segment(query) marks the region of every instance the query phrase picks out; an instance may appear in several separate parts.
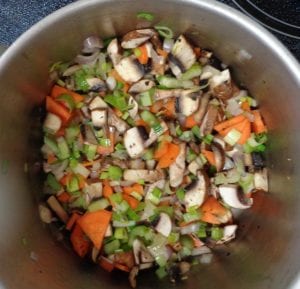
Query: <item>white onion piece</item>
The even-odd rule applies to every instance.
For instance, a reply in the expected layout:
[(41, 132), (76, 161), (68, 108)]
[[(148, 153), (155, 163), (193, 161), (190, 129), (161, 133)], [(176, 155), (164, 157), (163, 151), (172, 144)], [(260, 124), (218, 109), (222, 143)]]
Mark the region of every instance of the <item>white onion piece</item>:
[(242, 194), (241, 192), (240, 194), (238, 187), (234, 185), (223, 185), (219, 186), (219, 193), (224, 203), (231, 207), (238, 209), (246, 209), (250, 208), (253, 202), (253, 198), (252, 200), (251, 198), (246, 201), (249, 203), (245, 203), (246, 200), (241, 200)]
[(193, 223), (191, 224), (180, 228), (180, 233), (183, 234), (183, 235), (188, 234), (194, 233), (198, 231), (200, 227), (200, 224), (198, 223)]
[(64, 71), (63, 76), (70, 76), (76, 72), (77, 71), (81, 69), (81, 66), (79, 65), (74, 65), (68, 68)]
[(211, 253), (211, 249), (206, 246), (200, 246), (202, 247), (195, 248), (192, 250), (191, 255), (193, 256), (197, 256), (205, 254), (209, 254)]
[(115, 88), (117, 83), (115, 78), (111, 76), (110, 76), (106, 79), (106, 83), (109, 90), (113, 91)]
[(89, 170), (84, 166), (81, 164), (79, 163), (76, 165), (77, 166), (72, 169), (74, 173), (82, 175), (85, 179), (86, 178), (89, 176), (90, 172), (90, 170)]
[(92, 62), (96, 60), (99, 54), (99, 52), (96, 52), (92, 53), (93, 54), (87, 56), (80, 54), (76, 56), (75, 61), (80, 64), (87, 64)]
[(165, 37), (163, 44), (163, 49), (168, 52), (170, 52), (171, 51), (173, 46), (174, 46), (174, 39), (166, 38)]

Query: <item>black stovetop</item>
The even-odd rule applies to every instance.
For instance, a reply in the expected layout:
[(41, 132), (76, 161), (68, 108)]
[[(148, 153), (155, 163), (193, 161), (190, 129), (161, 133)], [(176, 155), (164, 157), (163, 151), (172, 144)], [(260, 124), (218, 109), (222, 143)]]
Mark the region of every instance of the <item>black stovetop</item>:
[[(300, 60), (300, 0), (218, 0), (247, 14), (265, 26), (288, 47), (295, 56)], [(73, 0), (8, 0), (0, 0), (0, 44), (5, 45), (9, 45), (21, 34), (36, 22), (55, 10), (68, 4), (75, 1)]]

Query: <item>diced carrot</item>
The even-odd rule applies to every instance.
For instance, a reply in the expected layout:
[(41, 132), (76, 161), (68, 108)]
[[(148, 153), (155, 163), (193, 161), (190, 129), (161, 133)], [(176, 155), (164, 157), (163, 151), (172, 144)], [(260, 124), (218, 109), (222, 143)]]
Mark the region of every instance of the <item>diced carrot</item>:
[(135, 121), (135, 125), (138, 126), (142, 126), (146, 128), (147, 130), (149, 128), (148, 124), (142, 119), (138, 119)]
[(86, 184), (86, 179), (80, 174), (78, 174), (76, 175), (79, 183), (79, 189), (83, 189), (84, 188)]
[(136, 209), (138, 206), (139, 205), (139, 201), (135, 198), (125, 193), (123, 193), (123, 195), (122, 195), (124, 200), (127, 202), (132, 209)]
[(252, 128), (254, 132), (260, 134), (258, 133), (263, 133), (267, 131), (267, 129), (262, 119), (260, 112), (257, 110), (253, 110), (252, 113), (254, 117), (254, 122), (252, 124)]
[(163, 58), (167, 58), (168, 54), (168, 52), (162, 49), (158, 48), (157, 47), (157, 52), (159, 55), (165, 57)]
[(241, 109), (243, 109), (245, 111), (249, 112), (251, 109), (248, 101), (243, 101), (241, 105)]
[(245, 144), (251, 135), (251, 124), (249, 120), (247, 120), (249, 119), (245, 120), (245, 124), (242, 131), (241, 132), (242, 134), (239, 140), (238, 139), (238, 143), (242, 145)]
[(48, 154), (47, 157), (47, 163), (50, 164), (54, 163), (57, 159), (55, 155), (53, 154)]
[(51, 92), (51, 95), (54, 99), (58, 97), (63, 94), (66, 94), (71, 95), (75, 103), (78, 103), (84, 101), (84, 96), (81, 95), (65, 88), (57, 85), (54, 85)]
[(173, 144), (174, 143), (169, 143), (168, 148), (168, 153), (162, 156), (159, 160), (158, 164), (158, 168), (166, 168), (170, 166), (176, 159), (180, 152), (180, 148), (179, 145)]
[(168, 117), (174, 117), (175, 115), (175, 98), (171, 98), (163, 105), (164, 109), (164, 115)]
[(104, 180), (103, 183), (103, 196), (108, 199), (109, 199), (109, 197), (113, 194), (113, 190), (111, 186), (110, 186), (108, 181), (106, 180)]
[(103, 240), (108, 226), (110, 222), (112, 214), (110, 211), (104, 210), (97, 210), (99, 211), (91, 212), (86, 212), (81, 218), (77, 220), (77, 222), (83, 231), (89, 238), (93, 243), (95, 247), (99, 250), (101, 249)]
[(64, 175), (59, 181), (63, 186), (66, 186), (69, 182), (73, 174), (72, 173), (68, 173)]
[(195, 47), (194, 49), (194, 53), (195, 53), (197, 58), (199, 58), (201, 55), (201, 48), (199, 47)]
[(116, 264), (120, 264), (124, 265), (130, 269), (135, 265), (134, 256), (132, 251), (126, 251), (128, 252), (123, 252), (115, 253), (114, 257), (114, 261)]
[(216, 163), (214, 153), (211, 151), (210, 151), (203, 149), (201, 152), (205, 157), (210, 164), (210, 165), (215, 166), (216, 166)]
[(87, 162), (83, 162), (82, 165), (86, 167), (90, 167), (93, 166), (94, 162), (95, 161), (85, 161)]
[(243, 133), (243, 129), (247, 126), (247, 124), (249, 121), (246, 117), (243, 121), (235, 124), (220, 131), (219, 130), (219, 134), (222, 136), (226, 136), (232, 129), (235, 129), (242, 133)]
[(219, 132), (225, 129), (233, 126), (245, 120), (247, 118), (244, 115), (240, 114), (240, 115), (233, 117), (214, 126), (214, 129)]
[(155, 114), (159, 112), (164, 106), (164, 102), (161, 100), (157, 100), (159, 101), (155, 101), (150, 108), (150, 111)]
[(71, 234), (71, 236), (70, 238), (73, 248), (78, 255), (83, 258), (88, 252), (90, 247), (90, 242), (89, 242), (80, 226), (77, 224), (76, 224)]
[(188, 116), (185, 120), (185, 124), (184, 126), (189, 129), (195, 126), (196, 124), (197, 126), (197, 123), (194, 117), (194, 115), (192, 115)]
[(105, 270), (109, 272), (110, 272), (114, 269), (114, 265), (113, 262), (106, 258), (102, 256), (101, 256), (99, 260), (99, 265)]
[(137, 56), (138, 61), (142, 64), (147, 64), (149, 58), (148, 55), (148, 51), (146, 46), (145, 44), (143, 45), (138, 47), (137, 49), (139, 50), (140, 54), (141, 55)]
[(155, 150), (154, 157), (155, 159), (159, 159), (166, 154), (167, 154), (168, 150), (169, 142), (167, 141), (161, 141), (158, 145), (157, 149)]
[(77, 214), (79, 213), (74, 212), (69, 219), (66, 225), (66, 229), (70, 231), (73, 228), (77, 221), (81, 216), (82, 215)]
[(130, 272), (130, 269), (125, 265), (116, 263), (114, 264), (115, 268), (116, 268), (122, 271), (126, 272)]
[(124, 187), (123, 186), (123, 191), (124, 193), (129, 195), (133, 192), (136, 192), (140, 194), (140, 195), (144, 195), (144, 190), (142, 185), (137, 183), (133, 185), (129, 187), (130, 186)]
[(62, 193), (58, 195), (57, 196), (58, 201), (62, 203), (68, 203), (71, 197), (69, 193), (65, 192)]
[(51, 113), (55, 114), (61, 118), (64, 123), (65, 123), (71, 118), (71, 114), (68, 110), (67, 108), (66, 108), (62, 105), (58, 103), (52, 98), (48, 96), (46, 98), (46, 107), (47, 111), (51, 112)]
[(127, 93), (130, 87), (131, 86), (127, 83), (124, 83), (124, 85), (122, 89), (123, 92), (126, 93)]
[(220, 203), (217, 199), (212, 196), (210, 196), (204, 203), (200, 208), (202, 214), (201, 215), (201, 220), (208, 223), (213, 224), (219, 224), (223, 223), (221, 221), (228, 213), (229, 212), (227, 208), (220, 204)]

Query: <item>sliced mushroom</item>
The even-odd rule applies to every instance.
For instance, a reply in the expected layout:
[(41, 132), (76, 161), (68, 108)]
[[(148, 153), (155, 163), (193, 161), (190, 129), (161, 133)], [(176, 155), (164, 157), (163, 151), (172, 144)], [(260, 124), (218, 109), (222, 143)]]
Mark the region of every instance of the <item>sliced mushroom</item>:
[(51, 223), (53, 218), (52, 215), (51, 211), (47, 206), (43, 204), (39, 204), (38, 208), (39, 212), (39, 214), (41, 221), (47, 224)]
[(94, 133), (93, 129), (88, 125), (83, 125), (80, 127), (81, 131), (84, 141), (90, 144), (98, 145), (98, 142)]
[(91, 111), (91, 119), (94, 127), (99, 128), (100, 128), (107, 125), (108, 116), (107, 115), (107, 109), (95, 109)]
[(145, 180), (144, 181), (149, 183), (153, 183), (165, 177), (164, 172), (161, 170), (136, 170), (128, 169), (124, 171), (123, 176), (124, 180), (130, 181), (137, 182), (141, 180)]
[(195, 113), (194, 118), (197, 123), (201, 123), (202, 120), (207, 110), (208, 105), (210, 97), (210, 94), (206, 93), (201, 97), (199, 108)]
[(218, 113), (218, 107), (214, 106), (216, 105), (209, 104), (207, 111), (202, 122), (200, 126), (200, 135), (203, 136), (204, 136), (211, 133), (213, 129)]
[(186, 70), (190, 68), (195, 62), (196, 60), (196, 56), (194, 51), (191, 45), (186, 39), (183, 35), (180, 35), (176, 41), (172, 49), (172, 53), (175, 58), (179, 61), (184, 68)]
[(166, 58), (157, 54), (155, 50), (154, 50), (151, 45), (149, 49), (150, 50), (150, 54), (152, 61), (152, 67), (153, 71), (152, 72), (153, 74), (164, 75), (166, 67)]
[(228, 242), (232, 240), (236, 237), (236, 231), (238, 227), (237, 225), (226, 225), (228, 226), (224, 226), (223, 231), (223, 236), (221, 240), (217, 241), (217, 244), (222, 244)]
[(155, 34), (155, 30), (151, 29), (139, 29), (141, 30), (137, 30), (131, 31), (124, 35), (122, 40), (121, 45), (124, 49), (132, 49), (137, 47), (141, 45), (147, 41)]
[(173, 187), (177, 187), (182, 183), (185, 169), (185, 161), (186, 149), (186, 145), (185, 143), (181, 143), (180, 146), (180, 150), (179, 154), (174, 162), (170, 165), (169, 170), (170, 186)]
[(252, 162), (254, 166), (256, 169), (260, 169), (264, 167), (264, 161), (263, 157), (261, 153), (254, 152), (250, 155), (252, 155)]
[(188, 169), (192, 174), (196, 175), (198, 170), (201, 168), (201, 167), (197, 161), (195, 160), (194, 160), (188, 165)]
[(129, 274), (129, 281), (132, 288), (136, 288), (137, 284), (136, 279), (137, 276), (139, 271), (139, 267), (138, 266), (134, 266), (131, 270)]
[(140, 157), (143, 152), (145, 148), (145, 141), (148, 137), (147, 133), (144, 132), (142, 127), (133, 127), (126, 131), (124, 135), (124, 145), (127, 151), (127, 152), (131, 158), (135, 158)]
[(221, 72), (221, 71), (215, 68), (210, 65), (207, 65), (203, 67), (202, 72), (200, 76), (201, 81), (202, 80), (207, 79), (213, 78), (211, 77), (218, 76)]
[(160, 124), (162, 129), (158, 132), (156, 132), (152, 127), (149, 133), (149, 137), (147, 141), (145, 143), (145, 147), (148, 147), (156, 141), (159, 137), (160, 136), (164, 133), (169, 129), (167, 125), (163, 120)]
[(43, 127), (53, 133), (55, 133), (61, 128), (62, 122), (60, 118), (56, 115), (48, 112), (44, 122)]
[(183, 72), (185, 72), (185, 69), (181, 62), (171, 53), (168, 56), (168, 63), (171, 70), (174, 75), (178, 78), (180, 77)]
[(135, 262), (138, 265), (142, 263), (151, 263), (155, 261), (153, 257), (148, 250), (144, 245), (139, 239), (135, 239), (133, 242), (133, 250)]
[(225, 153), (222, 147), (219, 143), (215, 142), (214, 141), (211, 145), (212, 150), (214, 154), (216, 164), (216, 168), (217, 172), (223, 170), (225, 162)]
[(108, 112), (108, 124), (111, 126), (115, 127), (120, 134), (122, 134), (127, 130), (128, 126), (128, 124), (116, 115), (113, 111), (114, 110), (109, 109)]
[(128, 112), (131, 118), (135, 119), (136, 115), (137, 115), (139, 106), (138, 105), (137, 101), (131, 96), (130, 96), (128, 101), (128, 105), (131, 107), (132, 105), (132, 108), (128, 110)]
[(180, 97), (182, 95), (183, 91), (182, 89), (167, 89), (169, 90), (161, 89), (156, 89), (154, 94), (154, 98), (157, 102), (157, 100), (161, 100), (173, 97)]
[(89, 108), (90, 110), (99, 109), (103, 109), (108, 107), (108, 106), (100, 96), (97, 96), (95, 97), (91, 100), (89, 104)]
[(64, 223), (68, 223), (67, 222), (69, 218), (69, 217), (67, 213), (61, 205), (57, 200), (55, 196), (50, 196), (47, 201), (47, 202), (50, 207)]
[(252, 198), (248, 199), (245, 198), (243, 193), (237, 185), (233, 185), (229, 184), (227, 185), (223, 185), (219, 186), (219, 193), (224, 203), (233, 208), (240, 209), (246, 209), (250, 208), (253, 202)]
[(91, 200), (95, 198), (100, 198), (102, 195), (102, 182), (97, 182), (89, 184), (84, 188), (85, 193), (88, 194), (88, 195), (90, 199)]
[(197, 93), (196, 95), (192, 94), (188, 95), (188, 94), (183, 95), (183, 96), (176, 98), (175, 106), (176, 108), (176, 112), (180, 113), (186, 117), (191, 115), (196, 111), (198, 110), (199, 104), (199, 96)]
[(229, 69), (226, 69), (217, 74), (213, 75), (210, 80), (210, 85), (212, 89), (213, 89), (220, 85), (224, 83), (232, 81), (231, 80), (231, 78)]
[(268, 192), (268, 177), (267, 170), (268, 169), (264, 168), (263, 169), (254, 173), (254, 183), (255, 189), (260, 190), (264, 190), (262, 191)]
[(133, 84), (130, 88), (128, 92), (134, 94), (136, 94), (144, 92), (150, 89), (155, 86), (155, 82), (151, 80), (145, 79), (143, 79)]
[(184, 203), (187, 208), (188, 208), (196, 206), (196, 207), (200, 207), (203, 203), (206, 197), (209, 190), (209, 181), (207, 177), (204, 173), (205, 172), (198, 172), (197, 177), (197, 179), (193, 181), (185, 188), (186, 194), (185, 192)]
[(118, 42), (118, 41), (115, 37), (109, 44), (107, 48), (107, 50), (108, 54), (112, 61), (114, 65), (115, 65), (120, 62), (122, 55), (121, 57), (120, 48)]
[(159, 233), (166, 237), (167, 237), (170, 235), (172, 228), (172, 223), (171, 219), (168, 214), (164, 213), (160, 213), (158, 221), (155, 227), (155, 230)]
[(134, 56), (131, 56), (121, 59), (119, 63), (115, 65), (115, 68), (118, 73), (125, 81), (130, 83), (135, 82), (136, 82), (141, 79), (144, 75), (144, 71), (143, 67), (137, 60)]
[(87, 78), (86, 80), (90, 88), (90, 91), (97, 92), (104, 91), (108, 90), (107, 89), (106, 85), (104, 81), (98, 78)]

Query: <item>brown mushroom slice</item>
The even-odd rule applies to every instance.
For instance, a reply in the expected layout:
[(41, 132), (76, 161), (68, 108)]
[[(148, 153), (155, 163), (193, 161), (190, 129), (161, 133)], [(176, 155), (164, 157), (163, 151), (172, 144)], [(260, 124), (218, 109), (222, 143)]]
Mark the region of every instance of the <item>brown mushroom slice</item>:
[(202, 205), (208, 193), (209, 189), (209, 180), (207, 176), (206, 176), (204, 172), (199, 171), (197, 175), (197, 179), (193, 181), (185, 188), (186, 194), (185, 192), (184, 203), (186, 207), (186, 208), (195, 207), (193, 206), (199, 207)]
[(136, 288), (137, 284), (136, 279), (137, 276), (139, 271), (139, 267), (138, 266), (134, 266), (131, 270), (129, 274), (129, 281), (132, 288)]
[(246, 199), (243, 193), (240, 188), (236, 185), (233, 185), (229, 184), (227, 185), (223, 185), (219, 186), (219, 193), (224, 203), (233, 208), (240, 209), (247, 209), (251, 207), (253, 203), (253, 199), (252, 198)]
[(210, 94), (206, 93), (204, 93), (200, 100), (200, 104), (198, 109), (195, 113), (194, 118), (197, 123), (201, 123), (202, 120), (206, 113), (210, 97)]
[(173, 47), (172, 48), (172, 54), (180, 63), (184, 68), (186, 70), (190, 68), (196, 61), (196, 56), (194, 51), (191, 45), (183, 35), (180, 35), (175, 42)]
[(145, 143), (145, 147), (149, 147), (152, 144), (164, 133), (169, 129), (167, 125), (163, 120), (160, 124), (161, 126), (161, 130), (159, 132), (155, 132), (155, 131), (152, 127), (149, 133), (149, 137), (147, 141)]
[(128, 92), (134, 94), (136, 94), (144, 92), (150, 89), (155, 86), (155, 82), (151, 80), (145, 79), (143, 79), (133, 84), (130, 88)]
[(185, 116), (187, 117), (191, 115), (196, 111), (198, 110), (200, 99), (198, 94), (193, 93), (187, 94), (189, 93), (184, 93), (183, 95), (177, 98), (176, 98), (175, 102), (176, 112), (180, 113)]
[(209, 104), (208, 107), (207, 111), (202, 122), (200, 126), (200, 135), (203, 136), (204, 136), (211, 133), (212, 131), (217, 118), (218, 112), (218, 107), (212, 104)]
[(152, 48), (152, 44), (151, 47), (149, 44), (150, 56), (152, 60), (152, 74), (155, 74), (162, 75), (165, 73), (166, 65), (166, 58), (157, 54), (156, 51)]
[(102, 80), (98, 78), (94, 77), (95, 78), (87, 78), (86, 81), (88, 83), (90, 91), (96, 92), (105, 91), (107, 90), (106, 83)]
[(108, 107), (107, 103), (105, 103), (103, 99), (99, 96), (97, 96), (93, 98), (90, 102), (88, 106), (90, 110), (99, 109), (103, 109)]
[(122, 56), (120, 52), (120, 49), (119, 44), (117, 39), (115, 37), (109, 44), (107, 48), (107, 50), (108, 54), (112, 61), (114, 65), (115, 65), (120, 62)]
[(221, 244), (226, 243), (234, 239), (235, 239), (236, 235), (236, 231), (238, 227), (238, 226), (234, 224), (232, 225), (228, 225), (224, 226), (223, 231), (223, 235), (222, 239), (216, 242), (217, 244)]
[(217, 97), (221, 99), (226, 99), (224, 100), (231, 98), (233, 95), (233, 88), (231, 82), (231, 78), (230, 74), (229, 69), (227, 69), (223, 71), (218, 75), (213, 76), (210, 80), (210, 87), (212, 90), (213, 94)]
[(130, 83), (139, 81), (144, 75), (144, 71), (143, 67), (133, 55), (132, 56), (126, 57), (120, 60), (115, 66), (115, 68), (118, 73), (126, 82)]
[(170, 165), (169, 170), (170, 186), (173, 187), (177, 187), (182, 183), (184, 175), (185, 167), (186, 146), (186, 144), (185, 143), (181, 143), (180, 146), (180, 151), (177, 157), (174, 162)]
[(133, 249), (135, 264), (138, 265), (145, 263), (151, 263), (155, 261), (153, 257), (148, 250), (144, 245), (139, 239), (135, 239), (133, 242)]
[(260, 190), (264, 190), (262, 191), (268, 192), (268, 173), (266, 168), (263, 168), (263, 169), (254, 173), (254, 183), (255, 189)]
[(182, 95), (183, 91), (183, 89), (156, 89), (154, 94), (154, 98), (157, 102), (157, 100), (161, 100), (173, 97), (180, 97)]
[(91, 119), (94, 127), (99, 128), (100, 128), (107, 125), (108, 116), (107, 115), (107, 109), (95, 109), (91, 111)]
[(211, 145), (212, 150), (214, 154), (216, 164), (216, 168), (217, 172), (223, 170), (225, 162), (225, 152), (220, 144), (216, 142), (213, 142)]
[(139, 106), (138, 105), (137, 101), (131, 96), (129, 96), (128, 102), (128, 106), (133, 107), (129, 109), (128, 112), (131, 118), (135, 119), (137, 115)]
[(145, 147), (145, 141), (148, 137), (149, 136), (142, 131), (142, 127), (133, 127), (126, 131), (124, 135), (124, 145), (127, 151), (128, 155), (132, 158), (136, 158), (141, 156), (144, 151)]
[(163, 190), (166, 182), (165, 179), (161, 179), (156, 182), (149, 185), (146, 190), (145, 200), (149, 200), (152, 192), (155, 188), (160, 188), (158, 189)]
[(114, 110), (109, 109), (108, 112), (108, 125), (111, 126), (115, 127), (120, 134), (122, 134), (127, 130), (128, 126), (128, 124), (116, 115), (113, 111)]
[(163, 171), (161, 170), (140, 170), (128, 169), (124, 171), (123, 176), (124, 180), (136, 182), (143, 180), (148, 183), (153, 183), (161, 179), (165, 179), (165, 175)]
[(81, 131), (84, 141), (90, 144), (98, 145), (98, 142), (93, 130), (90, 125), (83, 125), (80, 127)]
[(166, 237), (167, 237), (170, 235), (172, 228), (172, 222), (170, 217), (168, 214), (161, 212), (159, 215), (158, 221), (155, 227), (155, 230), (162, 235)]
[(132, 49), (137, 47), (141, 45), (147, 41), (153, 36), (156, 34), (155, 30), (151, 29), (138, 29), (140, 30), (135, 30), (131, 31), (124, 35), (122, 40), (121, 45), (124, 49)]

